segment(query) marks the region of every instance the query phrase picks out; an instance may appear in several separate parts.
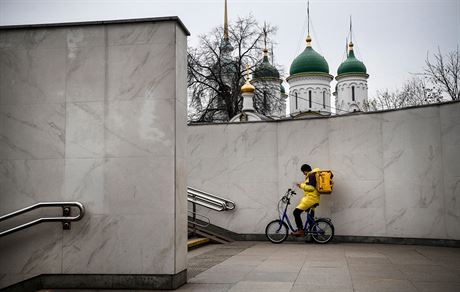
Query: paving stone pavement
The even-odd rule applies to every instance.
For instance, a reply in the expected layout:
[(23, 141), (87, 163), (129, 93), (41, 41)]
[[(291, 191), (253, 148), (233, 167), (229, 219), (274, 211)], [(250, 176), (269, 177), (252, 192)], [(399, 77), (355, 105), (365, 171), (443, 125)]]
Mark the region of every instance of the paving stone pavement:
[[(303, 291), (326, 292), (370, 291), (374, 292), (389, 291), (456, 292), (460, 291), (460, 248), (402, 245), (332, 243), (321, 245), (310, 243), (285, 243), (277, 245), (266, 242), (236, 242), (223, 245), (210, 245), (188, 252), (188, 283), (175, 291), (184, 292), (196, 291), (205, 292), (250, 292), (254, 291), (299, 292)], [(86, 291), (90, 290), (65, 290), (65, 292)], [(55, 292), (64, 292), (64, 290), (51, 290)], [(107, 290), (91, 290), (95, 291), (109, 291)]]
[(431, 291), (435, 292), (450, 291), (460, 292), (460, 248), (402, 245), (366, 244), (331, 243), (324, 245), (306, 243), (285, 243), (277, 245), (266, 242), (236, 242), (231, 244), (217, 247), (207, 247), (209, 250), (197, 255), (189, 254), (189, 278), (188, 283), (176, 291), (223, 291), (236, 292), (240, 291), (289, 292), (312, 291), (316, 292), (335, 291)]

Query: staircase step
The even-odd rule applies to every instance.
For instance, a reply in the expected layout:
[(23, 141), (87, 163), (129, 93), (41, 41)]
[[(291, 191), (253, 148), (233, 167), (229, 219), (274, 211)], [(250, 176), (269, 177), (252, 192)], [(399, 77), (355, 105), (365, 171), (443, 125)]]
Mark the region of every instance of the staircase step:
[(219, 243), (227, 243), (230, 241), (227, 241), (216, 236), (209, 234), (206, 232), (200, 230), (196, 230), (195, 233), (198, 235), (203, 236), (211, 240), (212, 241)]
[(188, 242), (188, 248), (196, 248), (205, 245), (205, 244), (210, 243), (210, 239), (208, 238), (197, 238), (193, 239), (189, 239)]
[(198, 226), (194, 227), (193, 224), (189, 224), (189, 231), (190, 231), (194, 230), (196, 234), (210, 239), (213, 241), (220, 243), (224, 243), (233, 242), (234, 240), (232, 239), (217, 233), (210, 231), (205, 228), (199, 227)]

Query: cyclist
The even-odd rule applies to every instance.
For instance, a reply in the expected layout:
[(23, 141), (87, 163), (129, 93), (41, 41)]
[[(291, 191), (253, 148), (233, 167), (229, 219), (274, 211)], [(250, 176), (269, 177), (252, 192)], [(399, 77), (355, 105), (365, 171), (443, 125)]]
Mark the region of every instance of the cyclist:
[(320, 195), (316, 188), (316, 179), (315, 172), (320, 170), (318, 167), (312, 170), (311, 166), (307, 164), (303, 164), (301, 167), (301, 172), (306, 176), (305, 182), (296, 184), (296, 185), (304, 191), (304, 195), (295, 209), (293, 213), (296, 222), (297, 230), (290, 234), (296, 237), (300, 237), (305, 235), (302, 221), (301, 217), (301, 213), (312, 207), (320, 202)]

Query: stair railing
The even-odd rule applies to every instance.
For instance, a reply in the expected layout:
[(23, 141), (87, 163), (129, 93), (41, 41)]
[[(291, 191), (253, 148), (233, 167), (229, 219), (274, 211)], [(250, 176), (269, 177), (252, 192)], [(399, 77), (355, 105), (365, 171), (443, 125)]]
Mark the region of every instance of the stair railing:
[[(42, 217), (0, 232), (0, 237), (1, 237), (44, 222), (62, 222), (63, 229), (70, 229), (70, 221), (78, 221), (85, 215), (85, 210), (83, 204), (76, 202), (41, 202), (36, 204), (35, 204), (13, 212), (7, 214), (0, 217), (0, 222), (16, 217), (22, 214), (27, 213), (36, 209), (43, 208), (58, 207), (62, 208), (63, 215), (54, 217)], [(76, 207), (79, 211), (78, 215), (74, 216), (71, 215), (72, 207)]]
[[(235, 202), (191, 187), (187, 187), (187, 192), (188, 196), (187, 200), (192, 203), (192, 211), (188, 212), (193, 216), (189, 216), (188, 223), (192, 224), (192, 234), (196, 234), (196, 226), (203, 227), (207, 227), (210, 223), (210, 219), (207, 217), (197, 213), (196, 210), (196, 204), (219, 212), (224, 211), (233, 210), (236, 206)], [(197, 221), (197, 216), (206, 219), (204, 220)], [(199, 222), (203, 221), (205, 226)]]
[(192, 203), (197, 204), (216, 211), (220, 211), (233, 210), (236, 206), (234, 202), (230, 200), (208, 193), (191, 187), (187, 188), (188, 197), (188, 201)]
[[(193, 224), (191, 225), (196, 226), (194, 225), (205, 228), (209, 226), (210, 224), (210, 218), (200, 214), (192, 211), (188, 211), (188, 223)], [(189, 219), (192, 218), (192, 220)], [(196, 220), (198, 219), (199, 221)], [(198, 217), (200, 218), (197, 218)]]

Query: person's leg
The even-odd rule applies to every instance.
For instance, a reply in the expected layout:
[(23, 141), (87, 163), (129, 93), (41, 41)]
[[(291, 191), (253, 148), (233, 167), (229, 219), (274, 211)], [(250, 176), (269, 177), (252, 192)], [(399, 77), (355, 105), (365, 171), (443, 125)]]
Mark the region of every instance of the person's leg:
[(303, 223), (302, 225), (301, 213), (305, 211), (304, 210), (297, 208), (296, 208), (293, 213), (294, 215), (297, 228), (297, 229), (295, 232), (291, 233), (293, 236), (298, 237), (304, 236)]
[(303, 225), (301, 217), (302, 212), (304, 212), (303, 210), (296, 208), (293, 213), (295, 220), (297, 228), (297, 230), (301, 230), (303, 229)]

